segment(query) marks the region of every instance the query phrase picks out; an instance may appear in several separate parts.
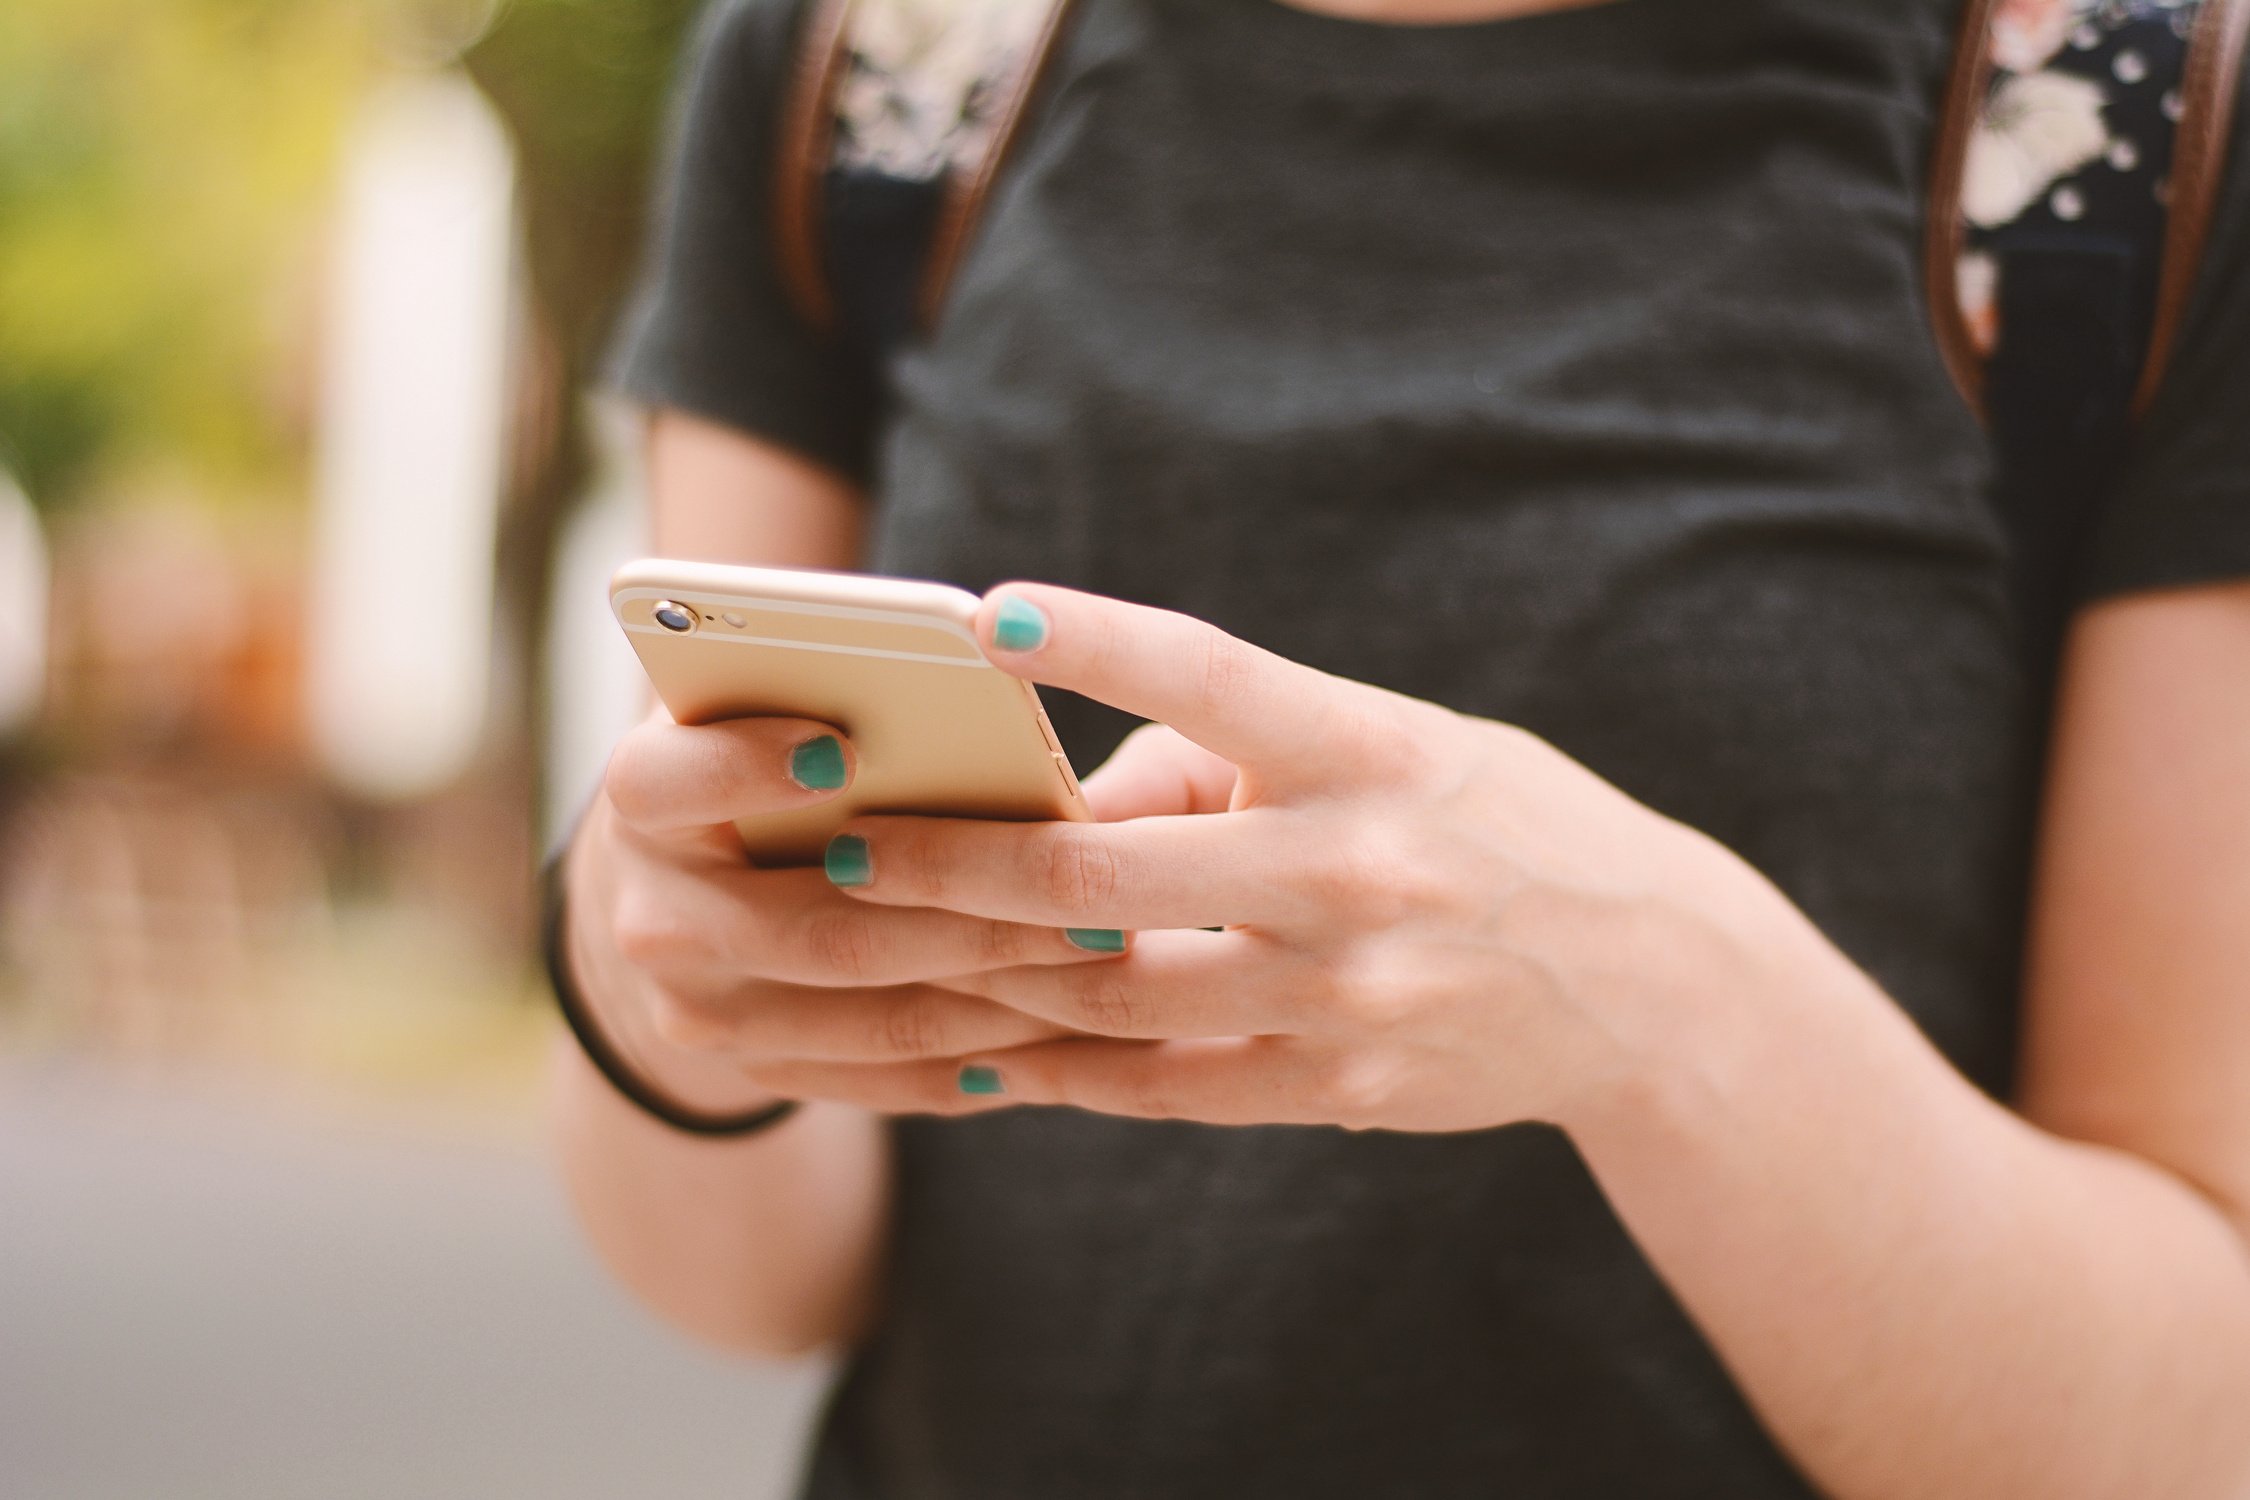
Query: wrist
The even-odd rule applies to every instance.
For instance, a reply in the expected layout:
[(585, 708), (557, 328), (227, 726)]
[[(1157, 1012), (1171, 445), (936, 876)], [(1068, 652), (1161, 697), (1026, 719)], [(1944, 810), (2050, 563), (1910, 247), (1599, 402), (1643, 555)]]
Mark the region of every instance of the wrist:
[(637, 986), (630, 975), (617, 974), (586, 949), (569, 914), (574, 885), (582, 890), (583, 832), (545, 874), (545, 948), (550, 980), (563, 1017), (587, 1057), (620, 1093), (652, 1115), (692, 1134), (736, 1134), (777, 1120), (795, 1104), (751, 1085), (734, 1059), (666, 1042), (657, 1032), (646, 1006), (633, 1003)]
[(1881, 1001), (1871, 982), (1777, 887), (1733, 853), (1711, 843), (1711, 860), (1661, 902), (1653, 923), (1659, 932), (1649, 951), (1666, 954), (1665, 964), (1629, 1003), (1634, 1023), (1617, 1029), (1622, 1037), (1595, 1087), (1582, 1092), (1557, 1122), (1588, 1155), (1634, 1150), (1716, 1128), (1719, 1122), (1750, 1107), (1759, 1088), (1798, 1071), (1826, 1049), (1807, 1034), (1860, 1009), (1868, 997)]
[(750, 1083), (738, 1061), (706, 1049), (685, 1047), (668, 1041), (656, 1033), (644, 1007), (603, 1001), (585, 996), (586, 1015), (624, 1065), (650, 1089), (687, 1110), (700, 1114), (726, 1115), (750, 1112), (784, 1102), (781, 1097)]

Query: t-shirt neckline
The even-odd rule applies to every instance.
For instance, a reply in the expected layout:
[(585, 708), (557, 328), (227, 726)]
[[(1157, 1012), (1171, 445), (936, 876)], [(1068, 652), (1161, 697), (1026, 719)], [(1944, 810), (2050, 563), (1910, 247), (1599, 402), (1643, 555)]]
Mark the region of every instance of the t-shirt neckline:
[(1307, 10), (1280, 0), (1160, 0), (1164, 7), (1197, 31), (1232, 64), (1263, 72), (1289, 72), (1348, 87), (1353, 82), (1393, 84), (1402, 78), (1430, 81), (1492, 80), (1498, 70), (1568, 60), (1620, 26), (1637, 26), (1639, 14), (1652, 5), (1681, 0), (1615, 0), (1481, 20), (1423, 24), (1379, 20)]

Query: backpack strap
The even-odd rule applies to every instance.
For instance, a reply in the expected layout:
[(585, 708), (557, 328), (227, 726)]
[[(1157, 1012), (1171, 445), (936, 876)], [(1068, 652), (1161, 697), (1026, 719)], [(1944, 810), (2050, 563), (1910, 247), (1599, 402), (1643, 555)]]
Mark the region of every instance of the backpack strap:
[(2230, 130), (2250, 0), (1967, 0), (1929, 185), (1925, 270), (1936, 340), (1958, 388), (1989, 429), (1996, 459), (1994, 502), (2008, 539), (2017, 604), (2036, 660), (2046, 666), (2071, 601), (2082, 536), (2124, 462), (2135, 419), (2157, 392), (2197, 281)]
[(781, 130), (774, 219), (781, 276), (798, 309), (817, 327), (843, 337), (875, 358), (931, 328), (1024, 118), (1068, 9), (1068, 0), (812, 0), (803, 17)]
[(1925, 253), (1930, 312), (1944, 360), (1970, 406), (1986, 417), (1990, 369), (2003, 340), (2005, 286), (2015, 260), (2074, 251), (2112, 260), (2126, 304), (2132, 378), (2127, 416), (2143, 411), (2158, 389), (2195, 285), (2224, 165), (2250, 9), (2250, 0), (1967, 0), (1932, 167)]
[(2135, 414), (2143, 412), (2154, 398), (2195, 287), (2224, 170), (2234, 111), (2238, 102), (2245, 41), (2250, 35), (2250, 0), (2207, 0), (2197, 21), (2181, 95), (2182, 109), (2170, 183), (2170, 220), (2147, 359), (2134, 398)]

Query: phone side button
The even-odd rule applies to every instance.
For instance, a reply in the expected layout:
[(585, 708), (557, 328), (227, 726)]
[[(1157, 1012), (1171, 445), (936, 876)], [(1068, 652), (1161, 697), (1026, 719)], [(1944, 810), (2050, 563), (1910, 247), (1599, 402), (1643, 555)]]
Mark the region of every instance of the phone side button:
[(1079, 787), (1073, 770), (1067, 757), (1058, 751), (1052, 754), (1052, 758), (1069, 795), (1076, 799), (1080, 794)]

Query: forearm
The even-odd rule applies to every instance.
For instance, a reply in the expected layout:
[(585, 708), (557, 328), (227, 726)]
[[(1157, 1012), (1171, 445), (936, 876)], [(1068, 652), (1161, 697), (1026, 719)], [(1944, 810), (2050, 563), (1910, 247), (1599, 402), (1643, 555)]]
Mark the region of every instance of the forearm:
[[(865, 1323), (879, 1254), (889, 1173), (886, 1140), (878, 1116), (842, 1104), (808, 1103), (767, 1129), (739, 1137), (703, 1137), (675, 1130), (628, 1101), (598, 1071), (572, 1037), (560, 1044), (554, 1075), (555, 1132), (567, 1182), (590, 1239), (619, 1280), (667, 1320), (700, 1339), (748, 1352), (786, 1355), (847, 1340)], [(768, 1102), (724, 1053), (680, 1047), (659, 1035), (647, 1005), (631, 1002), (644, 979), (602, 934), (601, 923), (564, 920), (564, 957), (587, 1018), (629, 1069), (662, 1096), (703, 1115), (742, 1115)], [(574, 904), (585, 914), (597, 887), (588, 847), (614, 831), (615, 813), (605, 798), (591, 808), (568, 857)]]
[(1877, 990), (1803, 923), (1784, 933), (1767, 959), (1784, 983), (1713, 998), (1683, 1033), (1681, 1064), (1651, 1086), (1629, 1090), (1569, 1128), (1623, 1220), (1724, 1359), (1772, 1431), (1818, 1485), (1841, 1500), (2165, 1498), (2236, 1500), (2250, 1480), (2250, 1263), (2237, 1230), (2207, 1199), (2149, 1162), (2040, 1133), (1965, 1082)]
[(876, 1115), (841, 1104), (808, 1103), (782, 1124), (749, 1137), (708, 1139), (682, 1134), (652, 1119), (616, 1094), (571, 1043), (563, 1044), (555, 1066), (554, 1107), (565, 1176), (587, 1234), (614, 1274), (657, 1313), (698, 1338), (751, 1353), (790, 1354), (849, 1340), (866, 1324), (880, 1251), (890, 1172), (884, 1134)]

